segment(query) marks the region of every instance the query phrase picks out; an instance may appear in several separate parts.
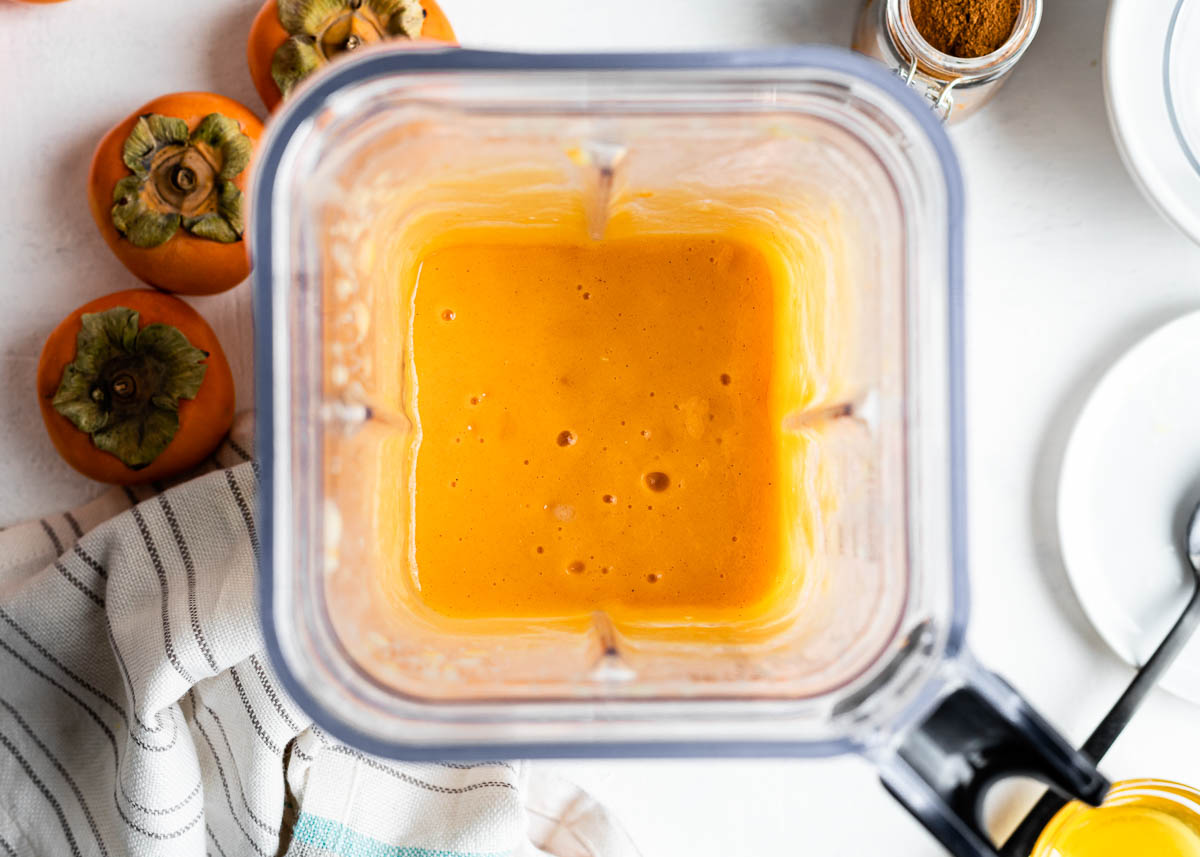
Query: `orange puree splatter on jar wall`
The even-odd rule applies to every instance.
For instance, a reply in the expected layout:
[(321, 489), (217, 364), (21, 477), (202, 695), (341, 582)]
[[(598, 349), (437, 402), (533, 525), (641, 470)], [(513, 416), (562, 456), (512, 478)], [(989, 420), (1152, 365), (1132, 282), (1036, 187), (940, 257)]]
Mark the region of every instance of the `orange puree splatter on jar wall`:
[(603, 609), (618, 619), (667, 618), (750, 607), (769, 597), (786, 571), (781, 477), (781, 375), (794, 372), (777, 340), (777, 303), (784, 299), (765, 256), (751, 244), (729, 238), (664, 234), (611, 240), (511, 241), (499, 230), (476, 230), (467, 241), (443, 246), (421, 259), (412, 301), (410, 410), (420, 431), (412, 459), (412, 559), (421, 600), (436, 612), (454, 618), (563, 616)]

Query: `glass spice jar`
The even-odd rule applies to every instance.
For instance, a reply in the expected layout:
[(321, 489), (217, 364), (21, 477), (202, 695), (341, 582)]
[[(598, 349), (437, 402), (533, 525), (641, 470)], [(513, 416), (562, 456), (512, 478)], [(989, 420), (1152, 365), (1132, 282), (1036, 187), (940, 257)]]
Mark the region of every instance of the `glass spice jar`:
[(1042, 0), (1022, 0), (1011, 34), (997, 50), (979, 57), (962, 58), (943, 53), (928, 43), (918, 30), (908, 0), (866, 0), (856, 25), (852, 46), (857, 51), (880, 60), (895, 70), (907, 83), (925, 96), (942, 119), (950, 124), (960, 121), (978, 110), (995, 94), (1034, 38), (1040, 22), (1043, 6)]

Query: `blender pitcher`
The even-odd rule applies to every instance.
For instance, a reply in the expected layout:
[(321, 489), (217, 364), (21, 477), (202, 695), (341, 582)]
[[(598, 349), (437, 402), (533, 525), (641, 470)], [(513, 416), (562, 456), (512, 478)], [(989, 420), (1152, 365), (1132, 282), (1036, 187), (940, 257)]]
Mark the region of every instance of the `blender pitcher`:
[[(815, 47), (709, 54), (528, 55), (384, 46), (340, 62), (296, 92), (273, 121), (258, 155), (252, 205), (259, 452), (262, 469), (261, 607), (271, 659), (289, 692), (329, 733), (368, 752), (405, 759), (577, 756), (820, 756), (856, 751), (874, 761), (887, 788), (955, 854), (973, 857), (995, 853), (978, 815), (983, 790), (1015, 772), (1038, 777), (1066, 796), (1097, 804), (1108, 782), (1000, 679), (976, 664), (962, 646), (967, 609), (962, 366), (962, 187), (950, 141), (926, 105), (886, 70), (844, 51)], [(407, 567), (412, 546), (405, 515), (413, 484), (402, 477), (421, 429), (403, 404), (412, 305), (404, 299), (406, 271), (422, 251), (478, 224), (502, 224), (537, 234), (569, 225), (590, 238), (745, 227), (766, 236), (804, 297), (788, 305), (797, 322), (821, 334), (803, 338), (807, 393), (782, 426), (800, 447), (787, 492), (799, 514), (786, 533), (792, 570), (771, 609), (751, 621), (631, 619), (599, 610), (586, 615), (465, 620), (436, 615), (421, 603)]]

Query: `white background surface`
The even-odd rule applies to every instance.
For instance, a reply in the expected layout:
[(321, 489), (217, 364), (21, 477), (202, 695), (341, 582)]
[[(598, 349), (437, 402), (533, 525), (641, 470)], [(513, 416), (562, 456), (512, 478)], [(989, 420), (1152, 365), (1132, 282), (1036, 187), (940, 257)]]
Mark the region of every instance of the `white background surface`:
[[(1137, 193), (1118, 159), (1105, 118), (1099, 66), (1105, 4), (1097, 0), (1050, 0), (1038, 38), (997, 100), (952, 133), (966, 173), (970, 524), (974, 608), (969, 640), (980, 658), (1009, 678), (1073, 739), (1081, 739), (1131, 675), (1088, 626), (1067, 583), (1059, 555), (1054, 514), (1056, 480), (1065, 438), (1087, 392), (1106, 366), (1151, 328), (1200, 304), (1200, 251), (1163, 222)], [(0, 525), (78, 503), (98, 490), (59, 462), (43, 431), (33, 394), (35, 364), (43, 339), (63, 315), (90, 298), (136, 284), (103, 244), (86, 208), (85, 179), (92, 148), (106, 129), (153, 96), (185, 89), (212, 89), (262, 110), (245, 68), (244, 42), (257, 0), (78, 0), (42, 8), (0, 0), (0, 407)], [(940, 852), (883, 792), (865, 762), (843, 759), (817, 762), (574, 762), (556, 765), (608, 801), (650, 855), (936, 855)], [(463, 43), (475, 46), (541, 49), (746, 46), (808, 41), (848, 44), (856, 3), (847, 0), (443, 0)], [(1111, 753), (1105, 768), (1112, 777), (1158, 776), (1200, 785), (1200, 709), (1158, 692)], [(215, 325), (240, 379), (250, 366), (247, 286), (223, 296), (193, 302)]]

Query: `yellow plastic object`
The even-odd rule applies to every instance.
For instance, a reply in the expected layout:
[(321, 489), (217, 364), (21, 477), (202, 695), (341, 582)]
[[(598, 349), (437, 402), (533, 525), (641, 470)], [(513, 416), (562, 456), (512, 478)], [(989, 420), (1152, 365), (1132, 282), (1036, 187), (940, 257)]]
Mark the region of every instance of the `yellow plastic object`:
[(1077, 802), (1070, 803), (1057, 814), (1038, 839), (1031, 857), (1133, 857), (1140, 855), (1159, 857), (1200, 857), (1200, 791), (1172, 782), (1152, 780), (1132, 780), (1116, 783), (1101, 808), (1091, 808)]

